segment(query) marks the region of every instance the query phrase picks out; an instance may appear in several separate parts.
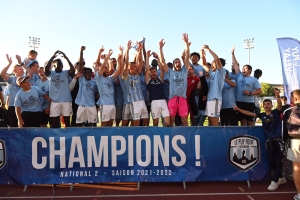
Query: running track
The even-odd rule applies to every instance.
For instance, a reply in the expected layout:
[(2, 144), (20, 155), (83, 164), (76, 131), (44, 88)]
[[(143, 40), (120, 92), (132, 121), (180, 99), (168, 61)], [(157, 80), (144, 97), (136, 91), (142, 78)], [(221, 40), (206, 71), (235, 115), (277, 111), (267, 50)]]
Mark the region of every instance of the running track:
[(210, 200), (214, 199), (233, 200), (287, 200), (292, 199), (296, 193), (296, 190), (293, 182), (288, 180), (288, 183), (280, 186), (276, 191), (273, 192), (266, 190), (271, 181), (251, 182), (251, 188), (248, 188), (247, 181), (237, 182), (196, 182), (186, 183), (186, 189), (184, 190), (182, 183), (141, 183), (139, 191), (137, 188), (137, 183), (123, 183), (75, 184), (72, 192), (70, 189), (70, 185), (40, 185), (28, 186), (27, 191), (23, 192), (23, 186), (17, 185), (0, 185), (0, 199), (72, 199), (87, 199), (91, 200), (110, 199), (118, 199), (122, 200), (137, 199), (144, 199), (148, 200), (153, 199), (157, 200), (164, 199), (170, 199), (174, 200), (181, 199), (189, 199), (187, 200), (200, 199)]

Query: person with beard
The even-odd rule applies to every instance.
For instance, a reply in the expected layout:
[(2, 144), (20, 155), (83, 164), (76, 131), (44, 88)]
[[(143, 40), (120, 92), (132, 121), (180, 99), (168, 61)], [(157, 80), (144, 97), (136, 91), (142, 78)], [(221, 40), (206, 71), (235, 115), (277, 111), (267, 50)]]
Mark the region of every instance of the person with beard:
[[(26, 60), (26, 64), (16, 64), (13, 68), (13, 70), (14, 76), (9, 76), (7, 73), (8, 70), (12, 63), (12, 61), (11, 56), (10, 58), (8, 54), (6, 54), (6, 57), (9, 63), (6, 67), (5, 66), (1, 72), (1, 75), (5, 81), (9, 84), (9, 95), (8, 114), (8, 126), (11, 127), (18, 127), (18, 120), (16, 115), (14, 103), (16, 94), (17, 94), (20, 89), (21, 89), (19, 85), (17, 85), (16, 80), (19, 76), (20, 77), (24, 75), (24, 69), (28, 72), (28, 76), (31, 76), (32, 74), (32, 70), (28, 67), (26, 65), (28, 61), (28, 59)], [(18, 54), (16, 57), (18, 58)]]
[[(210, 127), (211, 126), (217, 126), (219, 125), (219, 121), (220, 113), (222, 102), (222, 92), (224, 84), (225, 74), (225, 70), (223, 67), (225, 64), (225, 60), (220, 58), (210, 49), (208, 45), (204, 45), (202, 49), (202, 54), (203, 66), (205, 70), (209, 72), (210, 79), (209, 80), (209, 90), (207, 96), (207, 100), (206, 111), (205, 113), (208, 117)], [(214, 60), (212, 61), (211, 66), (208, 66), (206, 62), (205, 50), (207, 50), (212, 56)]]
[(48, 101), (49, 102), (51, 102), (51, 99), (39, 88), (35, 86), (31, 86), (31, 84), (28, 80), (29, 77), (25, 76), (21, 77), (18, 77), (16, 80), (17, 85), (21, 87), (21, 88), (15, 97), (15, 110), (18, 120), (18, 126), (19, 128), (26, 127), (41, 127), (42, 112), (42, 108), (41, 106), (43, 101), (42, 97)]
[(140, 119), (142, 119), (144, 127), (149, 125), (149, 118), (148, 111), (146, 106), (144, 97), (142, 92), (142, 88), (140, 78), (140, 74), (142, 70), (143, 61), (142, 54), (143, 49), (143, 45), (137, 42), (138, 46), (136, 57), (133, 62), (129, 62), (129, 52), (131, 41), (129, 41), (127, 45), (126, 61), (125, 66), (122, 77), (124, 81), (124, 84), (128, 92), (128, 103), (130, 103), (130, 107), (132, 120), (131, 126), (139, 126), (140, 124)]
[[(167, 103), (164, 97), (164, 87), (163, 83), (164, 77), (164, 71), (161, 71), (159, 78), (157, 74), (157, 69), (154, 67), (149, 68), (149, 58), (151, 55), (151, 51), (149, 50), (146, 54), (146, 71), (145, 75), (147, 87), (149, 94), (149, 99), (151, 103), (151, 111), (153, 122), (153, 126), (158, 126), (159, 120), (162, 115), (163, 119), (164, 125), (166, 127), (170, 125), (170, 117), (168, 108)], [(165, 65), (167, 64), (162, 60), (163, 64), (158, 65), (160, 66)]]
[(262, 121), (262, 125), (264, 133), (268, 138), (266, 144), (268, 161), (270, 168), (274, 171), (274, 175), (272, 179), (271, 183), (267, 189), (273, 191), (277, 189), (279, 185), (287, 183), (285, 177), (283, 177), (282, 172), (283, 158), (283, 154), (285, 154), (285, 150), (284, 143), (282, 139), (282, 123), (280, 115), (282, 107), (280, 96), (278, 90), (274, 89), (274, 93), (277, 100), (277, 108), (272, 110), (273, 105), (271, 99), (265, 99), (263, 102), (263, 107), (266, 112), (258, 113), (252, 112), (242, 109), (237, 106), (234, 106), (234, 109), (243, 114), (253, 117), (259, 117)]
[[(45, 71), (44, 67), (40, 67), (38, 70), (38, 72), (40, 79), (36, 81), (36, 86), (40, 88), (43, 92), (49, 96), (49, 88), (50, 82), (46, 75), (45, 76)], [(47, 125), (49, 122), (50, 104), (45, 98), (42, 98), (42, 103), (41, 108), (42, 106), (42, 112), (41, 127), (47, 127)]]
[[(74, 64), (75, 72), (73, 77), (70, 83), (72, 85), (72, 89), (70, 89), (72, 98), (72, 109), (73, 113), (71, 119), (71, 125), (72, 127), (76, 127), (77, 125), (76, 121), (77, 117), (78, 106), (75, 101), (79, 90), (79, 82), (76, 80), (80, 77), (79, 76), (81, 77), (83, 72), (79, 72), (80, 64), (80, 58), (77, 60), (79, 61)], [(83, 57), (83, 68), (85, 65), (85, 61)]]
[[(111, 62), (110, 57), (114, 51), (110, 50), (109, 51), (107, 55), (106, 55), (103, 63), (99, 68), (98, 72), (96, 75), (96, 81), (98, 88), (100, 96), (100, 97), (97, 103), (98, 104), (100, 108), (100, 112), (101, 126), (112, 126), (116, 114), (116, 110), (114, 98), (114, 87), (113, 85), (114, 81), (119, 74), (122, 66), (120, 64), (120, 60), (122, 59), (122, 55), (120, 53), (118, 56), (118, 67), (116, 71), (111, 75), (110, 76), (110, 71), (112, 71), (114, 67), (112, 61)], [(97, 62), (98, 65), (100, 65), (100, 61), (101, 55), (104, 51), (103, 45), (102, 47), (99, 51)], [(110, 61), (109, 63), (108, 65), (108, 61)]]
[[(188, 67), (190, 66), (189, 59), (190, 52), (189, 45), (189, 41), (188, 34), (184, 33), (183, 32), (182, 37), (182, 38), (185, 44), (185, 58), (183, 67), (179, 58), (174, 58), (173, 63), (174, 70), (169, 68), (167, 65), (163, 65), (163, 70), (167, 73), (169, 74), (170, 80), (169, 78), (170, 84), (170, 89), (168, 105), (169, 110), (170, 114), (170, 126), (173, 127), (176, 114), (177, 114), (178, 111), (180, 118), (181, 116), (182, 125), (184, 126), (188, 126), (188, 120), (187, 122), (188, 114), (188, 108), (186, 99), (187, 83), (187, 79)], [(160, 56), (162, 60), (163, 58), (163, 47), (165, 43), (162, 39), (160, 43), (159, 42), (160, 48)]]
[[(235, 71), (236, 75), (236, 82), (237, 86), (236, 93), (236, 103), (237, 107), (250, 112), (254, 112), (255, 110), (254, 95), (260, 95), (262, 92), (260, 84), (256, 78), (250, 76), (252, 71), (252, 67), (249, 65), (244, 65), (242, 69), (242, 71), (240, 71), (239, 65), (236, 59), (235, 54), (235, 47), (233, 47), (232, 52), (232, 58)], [(247, 126), (248, 125), (253, 126), (254, 124), (254, 120), (252, 116), (244, 115), (243, 113), (239, 113), (238, 116), (238, 120), (241, 121), (241, 125), (243, 126)]]
[(95, 81), (91, 79), (92, 74), (92, 70), (93, 69), (84, 67), (83, 60), (83, 51), (85, 50), (85, 46), (82, 46), (80, 51), (79, 66), (78, 73), (83, 73), (83, 76), (79, 77), (78, 78), (79, 88), (78, 93), (74, 102), (78, 105), (76, 121), (77, 126), (85, 126), (86, 121), (88, 126), (96, 126), (97, 120), (97, 112), (96, 107), (95, 96), (97, 92), (98, 91), (97, 86)]
[[(72, 114), (72, 107), (71, 105), (72, 99), (69, 87), (69, 77), (74, 75), (75, 69), (73, 65), (68, 58), (63, 52), (58, 50), (54, 54), (50, 59), (47, 64), (45, 68), (45, 72), (46, 76), (50, 77), (49, 95), (52, 100), (50, 107), (50, 112), (51, 128), (60, 128), (60, 116), (62, 115), (64, 119), (65, 127), (70, 127), (70, 117)], [(59, 55), (62, 55), (67, 61), (70, 67), (70, 70), (63, 70), (63, 64), (60, 58), (55, 58)], [(49, 70), (52, 65), (56, 70)]]

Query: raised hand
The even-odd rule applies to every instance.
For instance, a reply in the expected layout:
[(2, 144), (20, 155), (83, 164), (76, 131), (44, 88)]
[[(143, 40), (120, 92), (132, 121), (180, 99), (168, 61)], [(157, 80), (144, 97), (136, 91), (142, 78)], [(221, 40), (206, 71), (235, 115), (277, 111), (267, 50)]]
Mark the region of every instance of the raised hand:
[(55, 56), (61, 52), (58, 50), (56, 51), (55, 52), (53, 56)]
[(205, 50), (209, 50), (210, 49), (208, 45), (205, 44), (205, 46), (204, 44), (202, 48)]
[(188, 34), (184, 33), (182, 34), (182, 38), (185, 43), (189, 43), (189, 41)]
[(235, 46), (233, 46), (231, 53), (234, 54), (235, 50)]
[(132, 43), (130, 39), (127, 44), (127, 49), (131, 49), (132, 47)]
[(159, 58), (157, 54), (157, 53), (154, 52), (152, 53), (154, 58), (157, 59)]
[(163, 48), (165, 44), (164, 39), (161, 39), (159, 43), (159, 47), (162, 48)]
[(113, 51), (114, 50), (110, 49), (107, 56), (108, 56), (109, 59), (110, 57), (113, 53)]
[(123, 53), (124, 48), (120, 45), (119, 47), (120, 53)]
[(278, 88), (273, 88), (274, 92), (276, 98), (280, 98), (280, 90), (276, 89)]
[(104, 50), (104, 46), (103, 44), (99, 51), (100, 54), (103, 53), (105, 49)]
[(19, 64), (22, 62), (21, 59), (22, 58), (18, 55), (16, 55), (16, 58)]
[(74, 77), (74, 79), (77, 79), (82, 77), (83, 73), (82, 72), (78, 72)]
[(87, 48), (85, 46), (81, 46), (81, 51), (83, 51)]
[(6, 54), (6, 57), (10, 65), (11, 63), (12, 65), (12, 61), (11, 56), (10, 58), (8, 54)]
[(62, 56), (62, 57), (67, 58), (67, 57), (64, 52), (60, 51), (58, 52), (63, 55)]
[(123, 59), (123, 55), (122, 54), (118, 54), (118, 60), (122, 61), (121, 60)]
[(146, 54), (146, 55), (148, 59), (151, 55), (151, 50), (148, 50)]
[(201, 49), (201, 55), (202, 57), (206, 57), (206, 53), (204, 49)]

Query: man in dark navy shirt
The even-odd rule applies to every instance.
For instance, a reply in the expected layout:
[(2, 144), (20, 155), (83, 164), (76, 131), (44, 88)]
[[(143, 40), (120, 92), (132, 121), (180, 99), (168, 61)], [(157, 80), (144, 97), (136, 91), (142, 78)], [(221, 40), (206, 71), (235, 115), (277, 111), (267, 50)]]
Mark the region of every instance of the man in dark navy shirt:
[(283, 177), (282, 172), (282, 165), (284, 154), (283, 156), (284, 150), (284, 144), (282, 140), (281, 132), (282, 128), (282, 124), (280, 115), (282, 107), (282, 104), (278, 90), (274, 89), (275, 96), (277, 100), (277, 108), (272, 110), (273, 105), (271, 99), (265, 99), (263, 102), (263, 107), (266, 112), (258, 113), (253, 113), (239, 108), (235, 105), (234, 109), (243, 114), (253, 117), (257, 117), (261, 119), (264, 132), (268, 138), (266, 144), (267, 150), (268, 162), (272, 170), (274, 170), (274, 175), (268, 189), (269, 190), (273, 191), (277, 189), (279, 185), (283, 184), (287, 182), (285, 178)]

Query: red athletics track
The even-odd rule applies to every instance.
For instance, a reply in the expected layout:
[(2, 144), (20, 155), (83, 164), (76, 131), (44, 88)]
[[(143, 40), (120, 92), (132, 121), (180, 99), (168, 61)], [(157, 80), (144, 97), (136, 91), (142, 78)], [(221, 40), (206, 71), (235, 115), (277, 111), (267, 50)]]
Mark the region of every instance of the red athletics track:
[(54, 187), (51, 185), (40, 185), (28, 186), (27, 191), (23, 192), (23, 186), (17, 185), (0, 185), (0, 199), (52, 199), (54, 193), (54, 199), (87, 199), (91, 200), (110, 199), (144, 199), (148, 200), (153, 199), (157, 200), (162, 199), (190, 199), (203, 199), (207, 200), (218, 199), (233, 200), (231, 199), (242, 200), (292, 200), (296, 193), (295, 184), (287, 179), (288, 183), (280, 186), (276, 191), (273, 192), (266, 190), (271, 181), (250, 182), (252, 188), (248, 188), (247, 181), (235, 182), (187, 182), (185, 191), (182, 183), (141, 183), (139, 191), (137, 188), (137, 183), (116, 183), (94, 184), (75, 184), (72, 192), (70, 189), (70, 185), (55, 185)]

